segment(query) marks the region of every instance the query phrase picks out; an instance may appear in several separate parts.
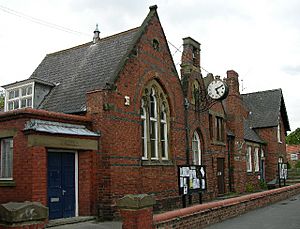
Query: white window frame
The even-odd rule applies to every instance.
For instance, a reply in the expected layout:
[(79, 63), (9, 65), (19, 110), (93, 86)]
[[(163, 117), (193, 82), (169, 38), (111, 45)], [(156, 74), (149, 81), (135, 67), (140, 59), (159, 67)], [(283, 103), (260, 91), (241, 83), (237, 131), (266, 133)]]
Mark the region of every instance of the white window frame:
[(144, 160), (146, 160), (148, 157), (147, 141), (148, 137), (147, 124), (147, 113), (145, 107), (143, 99), (142, 101), (142, 108), (141, 106), (142, 112), (141, 117), (142, 121), (143, 129), (144, 130), (142, 134), (143, 153), (142, 158)]
[(254, 150), (254, 170), (255, 172), (259, 172), (260, 171), (259, 164), (259, 149), (257, 146)]
[[(29, 83), (15, 87), (10, 88), (5, 90), (5, 105), (4, 110), (7, 111), (19, 109), (26, 108), (28, 107), (33, 108), (34, 100), (34, 86), (35, 86), (34, 82), (30, 83)], [(22, 93), (22, 89), (28, 87), (31, 86), (32, 90), (31, 94), (27, 95), (27, 94), (23, 96)], [(16, 91), (17, 89), (19, 93), (19, 96), (10, 99), (9, 97), (9, 93), (12, 91)], [(16, 101), (18, 104), (18, 108), (13, 107), (13, 109), (9, 109), (9, 103)], [(21, 107), (21, 101), (23, 100), (26, 99), (26, 106), (25, 107)], [(27, 106), (27, 100), (30, 99), (31, 99), (31, 106)]]
[[(166, 108), (164, 104), (161, 107), (161, 115), (160, 120), (161, 124), (160, 128), (163, 128), (164, 130), (164, 136), (160, 136), (160, 139), (161, 143), (164, 142), (164, 144), (161, 144), (161, 147), (165, 146), (164, 147), (165, 156), (163, 155), (161, 155), (163, 160), (167, 160), (168, 158), (168, 136), (167, 131), (168, 133), (167, 118), (167, 114), (165, 110)], [(162, 152), (163, 148), (162, 150), (161, 148), (161, 154)]]
[[(157, 103), (156, 92), (154, 88), (151, 88), (150, 97), (153, 96), (154, 102), (153, 100), (154, 106), (154, 117), (151, 117), (151, 107), (150, 109), (149, 116), (150, 121), (149, 125), (150, 135), (150, 145), (151, 147), (151, 141), (155, 140), (154, 141), (154, 157), (152, 157), (152, 149), (150, 146), (150, 152), (151, 159), (156, 160), (160, 159), (158, 157), (158, 122), (157, 107)], [(151, 139), (151, 131), (154, 131), (154, 138)], [(154, 122), (154, 130), (150, 129), (152, 128), (152, 122)], [(151, 106), (151, 98), (150, 100), (150, 108)]]
[(201, 157), (201, 147), (200, 138), (197, 132), (198, 131), (194, 131), (193, 135), (192, 144), (193, 160), (193, 164), (196, 165), (200, 165), (202, 164)]
[(142, 96), (140, 113), (141, 121), (141, 127), (144, 128), (144, 132), (141, 137), (142, 150), (141, 157), (143, 161), (150, 161), (145, 163), (145, 165), (153, 163), (158, 164), (159, 162), (163, 163), (167, 163), (170, 157), (169, 134), (169, 105), (165, 94), (163, 90), (159, 84), (154, 80), (144, 88), (143, 96)]
[[(4, 138), (0, 140), (1, 145), (0, 162), (0, 180), (13, 180), (13, 138)], [(9, 147), (9, 152), (6, 152), (4, 148), (4, 141), (9, 141), (10, 146)], [(4, 175), (3, 168), (7, 170), (7, 169), (11, 170), (7, 173), (10, 173), (10, 176), (4, 177)], [(6, 158), (8, 157), (7, 154), (10, 154), (10, 163), (6, 160), (4, 160), (4, 156), (5, 154)]]
[(251, 154), (252, 148), (251, 146), (247, 146), (246, 153), (246, 168), (247, 172), (252, 172), (252, 158)]
[(279, 118), (278, 122), (277, 131), (277, 135), (278, 143), (282, 143), (281, 138), (281, 131), (280, 118)]

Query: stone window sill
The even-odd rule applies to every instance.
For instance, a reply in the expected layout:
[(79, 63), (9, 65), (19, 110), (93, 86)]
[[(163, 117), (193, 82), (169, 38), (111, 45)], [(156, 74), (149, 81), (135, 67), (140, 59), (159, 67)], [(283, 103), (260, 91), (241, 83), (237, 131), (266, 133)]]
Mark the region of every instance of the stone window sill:
[(224, 142), (213, 140), (211, 144), (213, 145), (226, 146), (226, 144)]
[(15, 187), (16, 185), (15, 181), (11, 180), (0, 180), (0, 187)]
[(173, 162), (169, 160), (142, 160), (142, 166), (172, 166), (173, 164)]

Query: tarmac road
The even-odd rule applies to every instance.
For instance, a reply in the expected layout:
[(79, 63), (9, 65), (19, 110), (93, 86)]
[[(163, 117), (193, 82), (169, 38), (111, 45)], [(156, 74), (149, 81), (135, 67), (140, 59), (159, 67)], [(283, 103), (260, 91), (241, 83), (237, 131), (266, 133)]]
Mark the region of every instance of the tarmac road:
[(257, 209), (249, 212), (240, 216), (206, 227), (206, 229), (300, 229), (300, 194), (283, 201), (282, 201), (266, 207)]

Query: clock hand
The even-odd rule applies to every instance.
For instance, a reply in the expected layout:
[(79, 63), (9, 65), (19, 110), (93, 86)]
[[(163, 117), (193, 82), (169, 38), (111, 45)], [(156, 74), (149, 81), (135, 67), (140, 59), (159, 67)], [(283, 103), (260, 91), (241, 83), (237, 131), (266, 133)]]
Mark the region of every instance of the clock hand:
[(218, 86), (220, 87), (216, 87), (216, 90), (220, 89), (220, 88), (224, 86), (222, 85)]

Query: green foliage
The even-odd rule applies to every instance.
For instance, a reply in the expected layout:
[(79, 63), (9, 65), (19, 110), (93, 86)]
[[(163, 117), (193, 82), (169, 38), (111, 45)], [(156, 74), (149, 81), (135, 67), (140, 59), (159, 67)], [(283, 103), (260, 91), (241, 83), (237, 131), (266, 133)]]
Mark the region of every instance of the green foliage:
[(287, 163), (287, 169), (291, 169), (292, 167), (290, 163), (288, 161)]
[(286, 143), (289, 144), (300, 144), (300, 128), (297, 128), (297, 129), (289, 134), (286, 138)]
[(0, 111), (3, 107), (4, 109), (4, 96), (2, 95), (0, 95)]
[(254, 191), (254, 186), (252, 184), (248, 183), (246, 185), (246, 192), (251, 193), (255, 192)]
[(300, 161), (297, 161), (296, 165), (295, 163), (295, 168), (300, 168)]
[(268, 188), (267, 184), (264, 180), (260, 180), (260, 188), (263, 190), (267, 190)]

